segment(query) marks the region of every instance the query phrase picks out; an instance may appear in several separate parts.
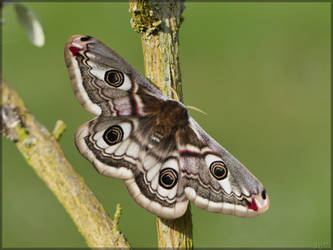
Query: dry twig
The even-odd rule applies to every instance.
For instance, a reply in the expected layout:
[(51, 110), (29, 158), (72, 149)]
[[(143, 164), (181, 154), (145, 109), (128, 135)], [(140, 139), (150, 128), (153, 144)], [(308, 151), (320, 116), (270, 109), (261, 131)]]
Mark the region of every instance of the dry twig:
[[(1, 78), (1, 83), (2, 101), (1, 105), (2, 123), (2, 134), (13, 141), (29, 165), (34, 169), (36, 173), (46, 184), (51, 191), (55, 194), (59, 201), (70, 215), (79, 230), (84, 237), (89, 247), (128, 248), (130, 247), (124, 236), (119, 230), (117, 225), (106, 213), (104, 209), (93, 193), (86, 185), (83, 180), (74, 170), (66, 158), (55, 137), (49, 133), (47, 129), (38, 122), (35, 118), (26, 108), (16, 92), (12, 89)], [(62, 129), (57, 130), (56, 136), (62, 133)], [(120, 219), (118, 215), (116, 222)]]
[[(146, 77), (161, 90), (170, 97), (182, 101), (182, 90), (178, 48), (179, 46), (178, 33), (182, 20), (182, 13), (185, 7), (183, 1), (174, 0), (158, 1), (151, 0), (147, 1), (143, 0), (132, 0), (130, 4), (130, 11), (132, 15), (131, 23), (134, 30), (140, 33), (143, 47)], [(173, 220), (157, 219), (158, 243), (160, 248), (175, 248), (192, 249), (193, 245), (192, 238), (192, 224), (190, 206), (183, 217)]]

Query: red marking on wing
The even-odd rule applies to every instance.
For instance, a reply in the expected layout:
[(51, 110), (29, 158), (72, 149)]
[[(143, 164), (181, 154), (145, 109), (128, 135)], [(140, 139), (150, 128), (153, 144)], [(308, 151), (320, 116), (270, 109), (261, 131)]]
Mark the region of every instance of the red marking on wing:
[(255, 211), (258, 211), (258, 207), (256, 203), (254, 198), (252, 198), (252, 201), (250, 205), (248, 205), (248, 209), (251, 209)]
[(196, 155), (194, 156), (200, 155), (200, 152), (197, 152), (185, 149), (180, 149), (179, 152), (180, 155), (188, 155), (186, 154), (192, 155)]
[(70, 47), (69, 48), (69, 49), (71, 52), (73, 56), (77, 56), (78, 52), (82, 49), (72, 46)]

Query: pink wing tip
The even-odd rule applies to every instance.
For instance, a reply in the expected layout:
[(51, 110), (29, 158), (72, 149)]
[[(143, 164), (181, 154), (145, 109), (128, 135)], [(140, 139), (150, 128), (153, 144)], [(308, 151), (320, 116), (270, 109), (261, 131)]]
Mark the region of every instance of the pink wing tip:
[(82, 35), (75, 35), (71, 37), (67, 43), (67, 47), (72, 54), (72, 56), (77, 56), (79, 51), (86, 49), (86, 45), (92, 38), (93, 37)]
[(267, 210), (268, 210), (270, 204), (268, 195), (267, 195), (265, 191), (262, 192), (262, 193), (255, 195), (253, 195), (251, 200), (251, 204), (248, 205), (248, 209), (249, 209), (253, 210), (259, 214), (263, 213)]
[(69, 49), (71, 52), (73, 56), (77, 56), (78, 53), (81, 49), (77, 47), (72, 46), (70, 47), (69, 48)]
[(248, 205), (248, 209), (251, 209), (255, 211), (258, 211), (258, 207), (254, 198), (253, 197), (250, 205)]

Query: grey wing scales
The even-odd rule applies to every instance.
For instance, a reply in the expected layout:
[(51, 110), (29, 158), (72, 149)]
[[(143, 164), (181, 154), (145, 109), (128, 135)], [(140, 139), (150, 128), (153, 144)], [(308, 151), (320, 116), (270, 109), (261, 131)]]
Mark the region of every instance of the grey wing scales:
[[(74, 92), (82, 106), (89, 111), (100, 116), (81, 126), (76, 132), (75, 143), (81, 154), (91, 162), (99, 173), (109, 177), (124, 179), (130, 193), (138, 204), (159, 216), (165, 218), (173, 218), (180, 217), (186, 210), (188, 201), (185, 197), (182, 184), (178, 182), (168, 186), (169, 176), (176, 178), (179, 170), (179, 162), (174, 138), (166, 138), (156, 145), (153, 145), (153, 127), (156, 122), (156, 115), (166, 97), (138, 73), (122, 58), (112, 50), (96, 39), (91, 37), (77, 35), (72, 37), (66, 44), (64, 53)], [(161, 185), (161, 178), (166, 180), (165, 185)]]
[(125, 60), (112, 50), (96, 39), (91, 37), (76, 35), (71, 38), (66, 44), (64, 51), (65, 59), (71, 80), (73, 89), (81, 105), (87, 110), (97, 115), (112, 116), (126, 116), (133, 115), (140, 116), (144, 115), (144, 104), (141, 97), (147, 96), (151, 99), (155, 97), (155, 100), (161, 99), (162, 100), (166, 98), (159, 90), (152, 85), (128, 64)]
[[(110, 177), (123, 179), (130, 193), (138, 204), (153, 213), (161, 217), (170, 219), (179, 217), (186, 212), (188, 201), (184, 194), (182, 183), (178, 182), (173, 186), (164, 186), (160, 184), (161, 173), (168, 171), (179, 172), (179, 164), (177, 150), (175, 150), (175, 144), (174, 139), (170, 138), (156, 145), (152, 145), (148, 118), (120, 118), (99, 117), (83, 125), (77, 130), (75, 143), (78, 149), (95, 167), (100, 174)], [(148, 131), (146, 134), (137, 131)]]
[(178, 132), (177, 141), (180, 157), (180, 165), (185, 193), (186, 197), (196, 205), (211, 212), (230, 214), (243, 217), (251, 217), (262, 213), (268, 209), (269, 205), (269, 199), (263, 186), (257, 178), (252, 174), (233, 156), (212, 138), (190, 117), (190, 125)]

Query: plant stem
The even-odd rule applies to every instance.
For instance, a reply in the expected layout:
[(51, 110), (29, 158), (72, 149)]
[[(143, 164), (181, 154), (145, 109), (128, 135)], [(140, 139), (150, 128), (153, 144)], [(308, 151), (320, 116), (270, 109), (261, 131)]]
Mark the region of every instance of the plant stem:
[[(173, 0), (157, 1), (151, 0), (147, 1), (143, 0), (130, 0), (130, 11), (132, 16), (131, 23), (133, 29), (141, 35), (144, 58), (146, 77), (162, 91), (171, 98), (177, 99), (182, 102), (183, 98), (182, 93), (181, 76), (179, 62), (179, 46), (178, 33), (182, 20), (182, 14), (185, 6), (183, 1)], [(185, 215), (175, 220), (157, 219), (158, 243), (158, 248), (176, 248), (193, 249), (192, 230), (192, 222), (190, 209), (189, 205)]]
[(55, 195), (70, 215), (79, 230), (84, 237), (89, 247), (118, 248), (129, 248), (130, 246), (125, 237), (118, 229), (117, 225), (106, 213), (103, 207), (92, 192), (87, 186), (82, 179), (74, 170), (66, 158), (55, 137), (48, 132), (26, 108), (23, 102), (14, 90), (12, 89), (1, 79), (1, 83), (2, 101), (1, 105), (2, 123), (2, 133), (11, 140), (16, 143), (17, 147), (27, 162), (35, 171), (38, 176), (45, 182), (48, 187)]

